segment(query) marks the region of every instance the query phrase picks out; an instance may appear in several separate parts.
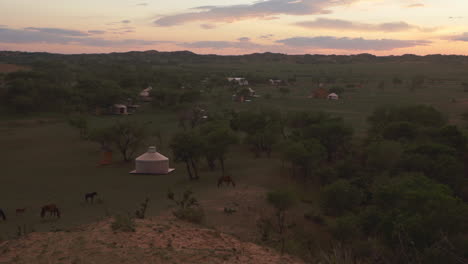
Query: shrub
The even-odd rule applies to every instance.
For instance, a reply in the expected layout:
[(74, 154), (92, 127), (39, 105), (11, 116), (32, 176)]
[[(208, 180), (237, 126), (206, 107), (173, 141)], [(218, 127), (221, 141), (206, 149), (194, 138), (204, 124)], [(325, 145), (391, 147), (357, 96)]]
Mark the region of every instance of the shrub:
[(187, 221), (194, 223), (200, 224), (204, 222), (205, 216), (204, 211), (199, 207), (192, 207), (188, 208), (180, 208), (172, 213), (179, 219)]
[(350, 214), (336, 219), (336, 222), (332, 225), (331, 230), (331, 232), (335, 239), (339, 240), (340, 241), (345, 242), (353, 240), (359, 233), (358, 222), (359, 224), (359, 218), (354, 215)]
[(360, 190), (356, 187), (352, 185), (349, 181), (345, 180), (339, 180), (329, 185), (325, 186), (321, 196), (321, 200), (322, 208), (328, 213), (334, 215), (341, 215), (347, 211), (350, 211), (357, 207), (362, 201), (362, 194)]
[(125, 232), (135, 232), (135, 226), (134, 219), (129, 215), (117, 215), (114, 217), (114, 221), (111, 225), (112, 230), (118, 232), (116, 231)]

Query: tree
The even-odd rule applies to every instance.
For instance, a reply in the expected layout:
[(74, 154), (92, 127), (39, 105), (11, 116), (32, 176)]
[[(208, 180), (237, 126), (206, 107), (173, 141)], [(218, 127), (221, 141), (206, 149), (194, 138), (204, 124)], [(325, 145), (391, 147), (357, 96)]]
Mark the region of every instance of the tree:
[(294, 206), (296, 202), (296, 198), (291, 192), (282, 190), (280, 191), (272, 191), (267, 194), (267, 199), (268, 203), (274, 207), (276, 212), (275, 211), (277, 231), (280, 237), (281, 249), (281, 254), (284, 253), (286, 237), (285, 236), (288, 228), (292, 227), (292, 225), (289, 225), (286, 220), (286, 212)]
[(392, 83), (394, 88), (398, 85), (401, 85), (403, 83), (403, 79), (402, 81), (399, 77), (395, 77), (392, 79)]
[(412, 76), (410, 87), (409, 86), (410, 91), (415, 91), (417, 89), (423, 88), (423, 87), (425, 80), (425, 76), (422, 75)]
[(88, 135), (88, 120), (82, 115), (75, 115), (69, 117), (68, 122), (71, 126), (79, 130), (80, 137), (81, 139), (85, 139)]
[(231, 145), (237, 143), (237, 137), (230, 128), (226, 124), (222, 123), (213, 122), (207, 124), (201, 128), (203, 140), (204, 148), (203, 147), (204, 154), (208, 159), (213, 158), (219, 161), (221, 168), (223, 177), (225, 174), (225, 159)]
[(395, 141), (379, 141), (381, 142), (376, 142), (368, 146), (366, 151), (367, 157), (367, 166), (372, 169), (376, 171), (386, 171), (394, 168), (400, 159), (403, 153), (403, 146), (399, 143)]
[(181, 132), (175, 135), (172, 140), (170, 144), (171, 149), (173, 150), (175, 161), (184, 162), (186, 165), (188, 175), (190, 180), (195, 180), (199, 179), (197, 164), (199, 158), (202, 153), (203, 143), (201, 137), (197, 134), (191, 131), (189, 132)]
[(420, 174), (402, 174), (385, 184), (381, 184), (375, 192), (375, 213), (376, 221), (372, 221), (374, 226), (370, 225), (367, 229), (382, 235), (391, 246), (396, 247), (401, 244), (401, 238), (407, 237), (414, 247), (420, 250), (431, 247), (435, 243), (444, 235), (451, 237), (461, 232), (466, 232), (468, 221), (468, 206), (455, 198), (449, 188), (445, 185), (439, 184), (428, 178)]
[(117, 122), (109, 128), (110, 133), (110, 140), (120, 152), (122, 156), (124, 161), (130, 161), (134, 154), (138, 149), (145, 141), (149, 135), (146, 126), (140, 123), (128, 120), (124, 120)]
[(88, 135), (88, 140), (98, 143), (99, 143), (102, 149), (110, 149), (112, 144), (112, 140), (113, 134), (112, 127), (104, 127), (102, 128), (96, 128), (91, 130)]
[(315, 125), (311, 125), (304, 130), (304, 135), (307, 139), (309, 137), (318, 139), (325, 148), (327, 152), (327, 157), (328, 161), (333, 161), (339, 152), (345, 150), (347, 146), (350, 142), (352, 137), (353, 132), (352, 128), (347, 126), (341, 121), (333, 121), (323, 122), (319, 124)]
[(293, 167), (293, 175), (294, 173), (294, 167), (298, 167), (302, 170), (304, 179), (308, 178), (312, 172), (313, 168), (318, 166), (326, 157), (326, 150), (317, 140), (311, 139), (307, 141), (296, 142), (292, 141), (287, 141), (283, 143), (282, 151), (283, 159), (290, 162)]
[(239, 130), (247, 134), (245, 141), (251, 148), (252, 152), (258, 157), (263, 153), (266, 153), (269, 157), (272, 150), (273, 145), (277, 142), (279, 137), (284, 131), (284, 121), (279, 111), (271, 110), (263, 110), (255, 112), (248, 112), (246, 111), (238, 113), (231, 121), (231, 127), (235, 130)]
[(321, 204), (323, 208), (327, 212), (332, 215), (341, 215), (348, 211), (352, 211), (359, 206), (363, 198), (362, 193), (358, 188), (353, 185), (347, 180), (340, 179), (333, 183), (329, 185), (325, 186), (321, 194)]
[(378, 89), (383, 90), (385, 90), (385, 82), (386, 81), (382, 80), (378, 83)]

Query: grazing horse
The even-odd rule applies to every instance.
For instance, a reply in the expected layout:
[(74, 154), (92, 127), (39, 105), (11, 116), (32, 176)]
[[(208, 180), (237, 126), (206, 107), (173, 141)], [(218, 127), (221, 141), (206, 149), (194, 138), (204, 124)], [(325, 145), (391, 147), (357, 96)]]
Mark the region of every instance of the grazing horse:
[(94, 201), (94, 197), (99, 193), (95, 192), (91, 192), (93, 193), (86, 193), (85, 196), (85, 200), (87, 203), (89, 199), (90, 200), (92, 204)]
[(60, 211), (56, 205), (54, 204), (50, 204), (42, 207), (41, 212), (41, 218), (43, 218), (45, 217), (47, 212), (48, 212), (50, 216), (54, 216), (58, 218), (60, 218)]
[(16, 216), (24, 214), (26, 210), (26, 208), (20, 208), (16, 209)]
[(227, 183), (227, 185), (232, 184), (233, 187), (235, 187), (235, 183), (232, 178), (231, 176), (223, 176), (218, 179), (218, 185), (217, 183), (218, 189), (223, 183)]
[(0, 210), (0, 218), (4, 220), (5, 222), (6, 220), (6, 216), (3, 210), (1, 208)]

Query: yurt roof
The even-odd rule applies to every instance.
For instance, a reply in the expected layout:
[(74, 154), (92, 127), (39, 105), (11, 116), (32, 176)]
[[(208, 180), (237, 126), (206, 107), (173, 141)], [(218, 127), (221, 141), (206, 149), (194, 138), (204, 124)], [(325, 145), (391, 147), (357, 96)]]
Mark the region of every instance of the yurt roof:
[(136, 161), (162, 161), (169, 160), (168, 158), (161, 154), (155, 151), (157, 150), (153, 147), (150, 147), (148, 151), (148, 152), (145, 153), (136, 158)]

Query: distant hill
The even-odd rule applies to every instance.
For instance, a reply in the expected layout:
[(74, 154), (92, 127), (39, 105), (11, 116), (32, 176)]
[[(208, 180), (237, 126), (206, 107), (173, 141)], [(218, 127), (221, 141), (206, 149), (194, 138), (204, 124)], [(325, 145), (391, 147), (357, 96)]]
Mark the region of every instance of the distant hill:
[(0, 51), (0, 63), (10, 63), (24, 65), (28, 65), (39, 62), (50, 61), (62, 61), (79, 62), (84, 60), (88, 61), (103, 62), (118, 62), (123, 63), (127, 62), (144, 63), (171, 65), (183, 63), (188, 64), (229, 63), (270, 62), (278, 62), (304, 64), (324, 64), (375, 63), (396, 62), (405, 63), (409, 62), (456, 63), (468, 64), (468, 56), (456, 55), (442, 55), (438, 54), (432, 55), (420, 56), (409, 54), (398, 56), (377, 56), (370, 54), (344, 55), (290, 55), (275, 53), (258, 53), (234, 56), (208, 55), (201, 55), (188, 51), (162, 52), (152, 50), (147, 51), (135, 51), (123, 53), (95, 54), (80, 54), (68, 55), (47, 53)]

